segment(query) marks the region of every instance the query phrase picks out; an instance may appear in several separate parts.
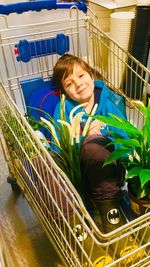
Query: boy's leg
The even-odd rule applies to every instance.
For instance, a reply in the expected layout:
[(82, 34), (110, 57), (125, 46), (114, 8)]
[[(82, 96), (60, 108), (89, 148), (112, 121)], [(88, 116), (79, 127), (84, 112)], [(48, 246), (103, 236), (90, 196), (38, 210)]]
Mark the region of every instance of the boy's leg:
[(103, 136), (97, 135), (93, 135), (86, 138), (83, 145), (82, 156), (82, 166), (85, 183), (87, 194), (93, 204), (98, 208), (102, 218), (104, 228), (106, 232), (110, 231), (120, 226), (122, 222), (119, 209), (119, 205), (121, 194), (121, 190), (120, 185), (122, 176), (124, 176), (124, 169), (116, 163), (112, 164), (102, 167), (104, 162), (108, 157), (115, 147), (112, 146), (105, 148), (105, 146), (111, 141)]

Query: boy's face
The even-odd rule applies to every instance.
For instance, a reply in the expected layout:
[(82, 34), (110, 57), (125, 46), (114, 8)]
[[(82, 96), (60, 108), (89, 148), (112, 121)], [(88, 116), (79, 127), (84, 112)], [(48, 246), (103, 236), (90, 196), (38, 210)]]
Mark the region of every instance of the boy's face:
[(94, 92), (94, 80), (89, 74), (89, 73), (84, 70), (83, 70), (81, 66), (77, 64), (75, 64), (73, 69), (73, 73), (71, 74), (66, 78), (62, 81), (63, 87), (67, 95), (72, 99), (78, 102), (79, 103), (84, 103), (89, 102), (90, 98), (93, 96)]

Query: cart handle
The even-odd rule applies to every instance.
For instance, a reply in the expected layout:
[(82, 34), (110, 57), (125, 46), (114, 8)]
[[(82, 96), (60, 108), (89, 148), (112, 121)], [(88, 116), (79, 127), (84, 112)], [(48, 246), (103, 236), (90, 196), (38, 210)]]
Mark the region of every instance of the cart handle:
[(44, 9), (50, 10), (53, 9), (69, 9), (74, 6), (78, 7), (77, 8), (85, 13), (87, 12), (87, 6), (85, 2), (83, 1), (74, 2), (68, 3), (57, 3), (56, 0), (38, 0), (34, 1), (27, 2), (11, 3), (13, 4), (1, 5), (0, 3), (0, 14), (4, 15), (8, 15), (12, 13), (16, 13), (20, 14), (24, 12), (33, 11), (38, 11), (38, 12)]

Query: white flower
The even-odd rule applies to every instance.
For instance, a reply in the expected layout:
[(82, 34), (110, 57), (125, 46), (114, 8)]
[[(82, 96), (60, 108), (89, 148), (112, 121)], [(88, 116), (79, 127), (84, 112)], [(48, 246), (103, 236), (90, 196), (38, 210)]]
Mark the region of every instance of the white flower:
[[(69, 116), (70, 122), (71, 123), (69, 123), (63, 119), (65, 119), (65, 95), (62, 95), (61, 102), (61, 116), (60, 114), (61, 119), (57, 120), (62, 126), (64, 125), (68, 131), (69, 137), (69, 142), (72, 146), (74, 143), (74, 142), (78, 144), (80, 141), (80, 123), (82, 118), (85, 113), (84, 111), (82, 112), (78, 112), (74, 117), (74, 114), (79, 108), (84, 107), (88, 104), (87, 103), (81, 104), (77, 106), (72, 109)], [(60, 143), (58, 137), (56, 133), (57, 133), (54, 126), (53, 126), (51, 122), (42, 117), (41, 116), (41, 120), (48, 126), (53, 137), (57, 145), (60, 147)], [(89, 117), (85, 125), (83, 132), (83, 136), (85, 136), (89, 128), (92, 119), (93, 118)], [(95, 104), (93, 109), (91, 113), (91, 115), (94, 115), (97, 108), (98, 104)], [(62, 127), (62, 131), (64, 130)], [(63, 132), (62, 133), (63, 135)]]
[(70, 113), (69, 117), (71, 125), (73, 125), (73, 115), (76, 111), (78, 109), (82, 107), (84, 107), (88, 104), (86, 103), (82, 103), (84, 104), (81, 104), (73, 108)]
[(134, 156), (140, 163), (140, 157), (136, 151), (134, 152)]
[(129, 156), (128, 156), (130, 161), (133, 162), (133, 157), (130, 153)]
[(61, 125), (65, 125), (67, 127), (70, 138), (71, 143), (70, 141), (71, 145), (73, 145), (73, 141), (75, 136), (74, 137), (74, 133), (73, 130), (71, 126), (68, 122), (61, 120), (57, 120)]
[(79, 112), (79, 113), (75, 115), (72, 121), (72, 126), (74, 134), (74, 135), (76, 138), (76, 143), (79, 143), (80, 139), (80, 123), (82, 116), (86, 113), (82, 112)]
[(88, 104), (86, 103), (82, 103), (84, 104), (81, 104), (77, 106), (72, 109), (69, 116), (70, 122), (72, 129), (74, 138), (75, 136), (76, 138), (76, 143), (79, 143), (80, 133), (80, 122), (82, 117), (85, 113), (86, 112), (81, 112), (77, 113), (73, 118), (73, 116), (76, 111), (77, 110), (82, 107), (84, 107)]
[[(91, 122), (93, 118), (91, 117), (90, 116), (87, 120), (87, 121), (84, 127), (83, 134), (81, 135), (86, 136), (87, 133)], [(94, 115), (98, 106), (98, 104), (95, 104), (92, 110), (91, 115)]]
[(65, 111), (65, 96), (66, 95), (62, 94), (61, 99), (61, 104), (60, 117), (62, 119), (64, 119)]
[(60, 143), (57, 136), (55, 129), (51, 122), (42, 117), (40, 119), (49, 127), (52, 135), (58, 146), (60, 147)]

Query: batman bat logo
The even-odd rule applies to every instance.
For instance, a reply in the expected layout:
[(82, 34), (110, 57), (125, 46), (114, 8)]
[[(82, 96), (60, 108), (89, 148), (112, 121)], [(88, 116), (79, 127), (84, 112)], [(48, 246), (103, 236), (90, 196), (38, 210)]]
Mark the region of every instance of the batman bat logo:
[(84, 229), (82, 225), (80, 224), (76, 225), (73, 229), (73, 230), (75, 233), (79, 241), (81, 242), (86, 239), (88, 234), (87, 233)]
[(120, 213), (118, 209), (111, 209), (107, 214), (107, 221), (108, 219), (109, 223), (114, 224), (118, 224), (120, 221)]

